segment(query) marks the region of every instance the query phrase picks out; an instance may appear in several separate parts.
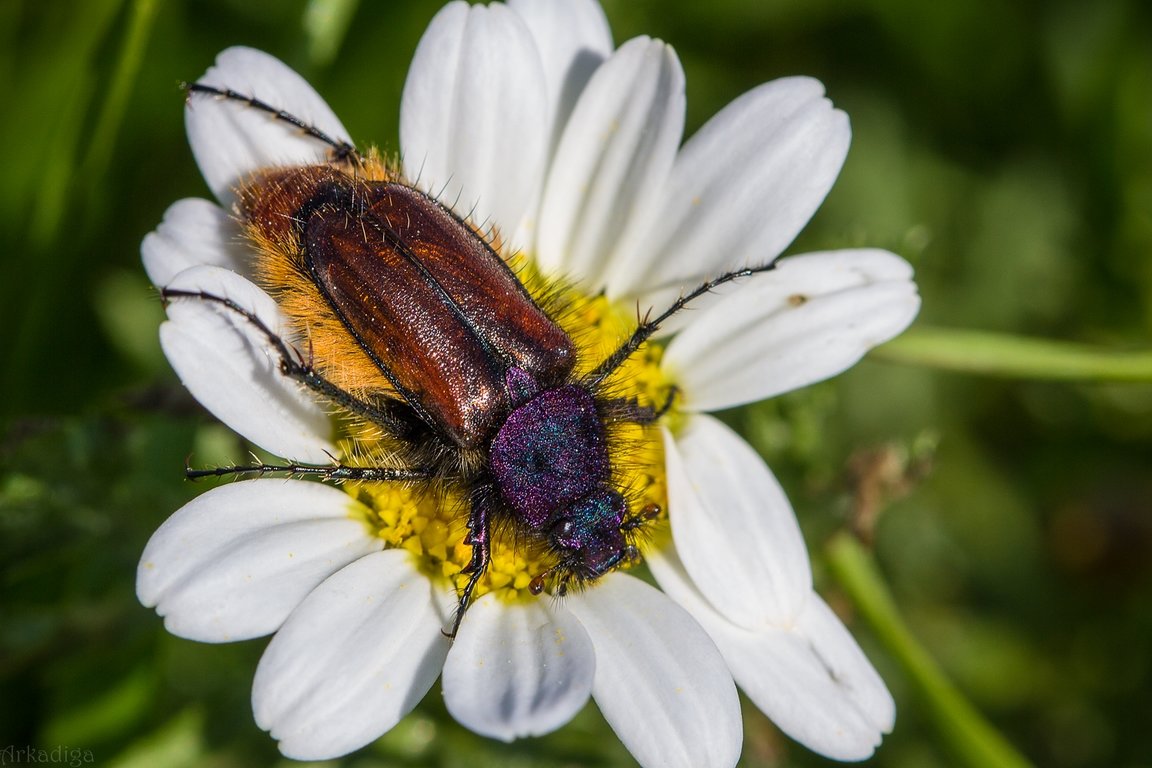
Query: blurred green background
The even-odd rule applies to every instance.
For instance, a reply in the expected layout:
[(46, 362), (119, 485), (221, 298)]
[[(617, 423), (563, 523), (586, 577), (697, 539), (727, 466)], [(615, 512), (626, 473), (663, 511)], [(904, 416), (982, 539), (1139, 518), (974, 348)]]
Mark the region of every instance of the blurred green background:
[[(171, 637), (134, 596), (135, 563), (151, 531), (202, 487), (181, 479), (186, 455), (205, 463), (243, 457), (245, 448), (190, 401), (164, 362), (155, 337), (163, 311), (139, 264), (139, 242), (177, 198), (208, 195), (184, 140), (180, 80), (197, 78), (225, 46), (242, 43), (272, 51), (308, 77), (360, 142), (395, 150), (400, 93), (412, 51), (439, 1), (364, 3), (353, 9), (346, 36), (308, 15), (324, 3), (253, 1), (3, 0), (0, 4), (0, 259), (0, 320), (6, 336), (0, 394), (0, 745), (89, 749), (99, 765), (241, 766), (286, 763), (251, 719), (248, 688), (264, 641), (209, 647)], [(880, 668), (899, 703), (897, 727), (869, 765), (912, 768), (963, 764), (928, 712), (922, 693), (864, 620), (827, 566), (826, 541), (850, 525), (873, 535), (877, 563), (911, 629), (965, 695), (1028, 759), (1041, 766), (1152, 766), (1152, 384), (983, 377), (883, 360), (883, 352), (834, 381), (730, 414), (779, 475), (795, 504), (815, 559), (818, 582)], [(1152, 6), (1139, 0), (1027, 2), (884, 0), (604, 0), (617, 42), (645, 33), (673, 42), (687, 70), (690, 132), (743, 90), (780, 75), (813, 74), (853, 120), (854, 144), (838, 185), (792, 251), (864, 245), (888, 247), (914, 262), (925, 303), (919, 324), (1040, 336), (1117, 350), (1148, 349), (1152, 320)], [(592, 706), (555, 736), (503, 745), (474, 736), (451, 721), (435, 691), (399, 728), (340, 764), (360, 766), (559, 766), (632, 764)], [(745, 765), (830, 765), (781, 736), (754, 707), (746, 707)]]

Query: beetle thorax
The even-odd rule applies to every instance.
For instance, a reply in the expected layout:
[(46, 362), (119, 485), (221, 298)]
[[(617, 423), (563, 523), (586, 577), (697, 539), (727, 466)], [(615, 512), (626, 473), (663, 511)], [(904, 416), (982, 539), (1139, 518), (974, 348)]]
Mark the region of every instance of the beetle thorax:
[(580, 554), (577, 559), (588, 560), (589, 575), (598, 575), (612, 566), (599, 563), (618, 561), (624, 542), (621, 530), (626, 507), (622, 496), (610, 486), (611, 472), (605, 429), (590, 391), (576, 383), (536, 392), (533, 380), (521, 369), (511, 369), (506, 379), (514, 400), (519, 401), (499, 429), (490, 447), (489, 467), (502, 500), (522, 522), (560, 549)]

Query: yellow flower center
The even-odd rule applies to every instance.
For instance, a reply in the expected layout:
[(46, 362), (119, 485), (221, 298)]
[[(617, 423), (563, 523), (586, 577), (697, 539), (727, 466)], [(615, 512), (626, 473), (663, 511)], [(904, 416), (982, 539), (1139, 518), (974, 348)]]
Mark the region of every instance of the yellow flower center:
[[(469, 577), (461, 571), (471, 561), (471, 547), (465, 543), (470, 506), (459, 484), (436, 481), (415, 483), (349, 483), (344, 488), (368, 509), (364, 522), (387, 547), (410, 551), (422, 571), (435, 580), (446, 580), (461, 590)], [(530, 265), (515, 265), (528, 290), (544, 307), (555, 308), (553, 315), (579, 348), (575, 378), (591, 371), (625, 341), (636, 327), (636, 308), (614, 304), (602, 296), (588, 296), (540, 277)], [(663, 448), (660, 431), (655, 425), (620, 423), (607, 426), (613, 485), (624, 495), (633, 516), (649, 505), (659, 506), (660, 514), (636, 527), (634, 544), (642, 550), (667, 520)], [(492, 526), (489, 565), (472, 598), (494, 591), (510, 601), (529, 597), (529, 583), (558, 563), (557, 554), (544, 545), (527, 545), (514, 526)], [(614, 399), (635, 400), (639, 405), (660, 409), (667, 401), (671, 389), (661, 370), (662, 346), (645, 343), (598, 388), (598, 395)], [(369, 464), (371, 456), (388, 453), (377, 437), (360, 433), (343, 444), (350, 463)]]

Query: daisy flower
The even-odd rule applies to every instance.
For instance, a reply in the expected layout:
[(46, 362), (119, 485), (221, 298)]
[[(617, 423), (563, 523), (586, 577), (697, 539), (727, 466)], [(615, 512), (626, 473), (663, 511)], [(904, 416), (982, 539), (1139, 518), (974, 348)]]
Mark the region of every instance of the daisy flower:
[[(274, 635), (257, 668), (252, 697), (256, 721), (295, 759), (330, 759), (368, 744), (405, 717), (440, 677), (448, 710), (476, 733), (507, 741), (560, 728), (591, 699), (642, 766), (733, 766), (743, 738), (737, 686), (789, 736), (822, 755), (845, 760), (865, 759), (894, 724), (894, 700), (849, 633), (813, 589), (809, 559), (793, 512), (777, 481), (753, 449), (708, 412), (756, 401), (835, 375), (908, 326), (920, 306), (909, 265), (892, 253), (863, 249), (797, 255), (700, 298), (663, 328), (670, 336), (640, 348), (609, 382), (613, 394), (657, 404), (673, 390), (672, 407), (655, 426), (627, 426), (627, 456), (613, 456), (613, 473), (634, 507), (663, 508), (639, 549), (660, 590), (621, 568), (560, 597), (530, 595), (549, 561), (496, 531), (488, 568), (454, 640), (447, 639), (471, 548), (465, 544), (467, 507), (451, 483), (326, 483), (266, 477), (215, 487), (177, 511), (150, 539), (138, 568), (138, 595), (176, 635), (209, 643)], [(533, 294), (561, 297), (557, 320), (580, 344), (581, 370), (588, 371), (632, 332), (638, 307), (660, 309), (710, 277), (776, 260), (825, 198), (846, 156), (851, 130), (814, 79), (788, 78), (766, 83), (735, 100), (682, 145), (685, 76), (670, 45), (641, 36), (614, 49), (605, 16), (594, 0), (512, 0), (483, 7), (451, 2), (434, 18), (416, 51), (402, 97), (400, 158), (390, 166), (367, 154), (368, 167), (408, 181), (464, 217), (513, 263)], [(290, 463), (368, 465), (387, 453), (387, 441), (341, 418), (337, 406), (280, 373), (281, 354), (253, 319), (305, 356), (312, 352), (308, 323), (261, 288), (258, 246), (232, 212), (243, 184), (270, 168), (335, 163), (331, 146), (241, 99), (190, 93), (185, 115), (190, 144), (216, 202), (190, 198), (174, 203), (141, 247), (149, 279), (170, 294), (211, 294), (245, 311), (194, 298), (171, 299), (160, 335), (165, 354), (188, 389), (210, 412), (250, 442)], [(250, 48), (230, 48), (198, 82), (282, 109), (338, 142), (352, 142), (336, 115), (302, 78), (273, 57)]]

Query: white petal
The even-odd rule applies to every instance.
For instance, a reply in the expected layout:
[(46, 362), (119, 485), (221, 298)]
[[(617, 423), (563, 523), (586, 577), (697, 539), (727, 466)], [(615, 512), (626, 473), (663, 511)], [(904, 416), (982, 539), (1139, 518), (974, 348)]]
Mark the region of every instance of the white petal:
[(620, 261), (629, 259), (645, 222), (657, 201), (670, 171), (683, 130), (685, 101), (683, 71), (673, 49), (663, 42), (638, 37), (626, 43), (598, 69), (581, 96), (564, 131), (550, 169), (541, 208), (537, 256), (543, 269), (573, 277), (593, 290), (607, 285)]
[(258, 666), (252, 692), (255, 721), (279, 741), (280, 752), (296, 760), (332, 759), (362, 747), (393, 727), (422, 699), (439, 674), (450, 643), (441, 633), (443, 620), (428, 580), (415, 569), (406, 551), (388, 550), (363, 557), (335, 574), (316, 588), (291, 616), (270, 643)]
[(675, 440), (665, 431), (669, 513), (678, 552), (694, 583), (720, 613), (736, 624), (749, 628), (790, 622), (799, 612), (812, 588), (810, 564), (801, 531), (786, 496), (767, 466), (745, 441), (716, 419), (705, 415), (693, 416)]
[(784, 732), (813, 751), (838, 760), (862, 760), (870, 756), (894, 723), (895, 705), (884, 684), (847, 631), (818, 596), (812, 595), (807, 613), (792, 630), (753, 633), (731, 627), (714, 635), (737, 681), (751, 700)]
[(152, 283), (158, 287), (165, 287), (180, 271), (196, 265), (214, 265), (247, 275), (250, 271), (247, 265), (249, 250), (242, 241), (239, 226), (222, 208), (206, 200), (187, 197), (169, 206), (159, 227), (144, 238), (141, 248), (144, 266)]
[[(243, 102), (200, 93), (191, 93), (187, 101), (185, 121), (190, 144), (203, 176), (218, 199), (227, 206), (234, 198), (233, 189), (249, 174), (258, 169), (281, 165), (301, 165), (327, 161), (333, 148), (286, 122)], [(198, 82), (235, 91), (247, 97), (258, 99), (273, 108), (284, 111), (325, 133), (335, 141), (350, 142), (346, 130), (326, 103), (302, 77), (270, 54), (246, 47), (231, 47), (220, 53), (215, 63)]]
[[(172, 298), (167, 307), (169, 319), (160, 329), (161, 343), (168, 360), (192, 395), (226, 425), (272, 454), (308, 463), (329, 464), (337, 451), (329, 441), (331, 422), (319, 403), (302, 386), (284, 376), (279, 370), (280, 358), (263, 333), (246, 318), (219, 303), (194, 297)], [(272, 299), (257, 287), (235, 273), (218, 267), (200, 266), (183, 271), (171, 281), (169, 288), (202, 292), (229, 299), (255, 314), (274, 333), (283, 338), (285, 331), (281, 314)]]
[(884, 733), (891, 732), (895, 724), (896, 715), (895, 702), (880, 676), (843, 623), (819, 595), (813, 594), (807, 610), (797, 620), (797, 631), (809, 639), (813, 651), (831, 672), (831, 679), (866, 717), (873, 727)]
[(352, 517), (361, 505), (342, 491), (313, 482), (265, 479), (239, 482), (209, 490), (180, 509), (159, 528), (147, 544), (137, 571), (137, 595), (144, 605), (157, 608), (171, 634), (205, 642), (223, 642), (257, 637), (275, 631), (313, 588), (348, 563), (381, 548), (380, 540), (369, 535), (362, 520)]
[(613, 49), (610, 29), (602, 8), (595, 0), (509, 0), (508, 6), (523, 19), (533, 36), (541, 56), (550, 104), (550, 124), (554, 126), (551, 145), (557, 140), (579, 96), (594, 72), (611, 54)]
[(808, 594), (804, 608), (792, 625), (751, 631), (736, 627), (717, 614), (692, 585), (673, 546), (646, 555), (646, 562), (664, 590), (695, 617), (713, 638), (740, 688), (781, 730), (815, 752), (839, 760), (862, 760), (871, 755), (885, 733), (891, 732), (895, 717), (895, 704), (885, 685), (845, 628), (816, 593)]
[(548, 733), (567, 723), (586, 703), (591, 693), (595, 662), (592, 645), (584, 629), (571, 613), (559, 605), (550, 607), (542, 600), (512, 604), (503, 602), (492, 592), (479, 599), (468, 611), (443, 669), (443, 688), (447, 709), (459, 722), (477, 733), (506, 741)]
[(741, 750), (742, 726), (738, 700), (731, 676), (711, 640), (691, 616), (654, 588), (633, 577), (616, 573), (606, 576), (592, 588), (570, 598), (567, 605), (586, 628), (596, 651), (596, 670), (592, 693), (605, 718), (638, 762), (648, 768), (708, 768), (735, 765)]
[(794, 239), (827, 195), (845, 159), (851, 137), (847, 117), (823, 97), (823, 85), (809, 78), (786, 78), (767, 83), (743, 95), (717, 114), (684, 145), (664, 190), (664, 201), (641, 243), (645, 244), (617, 277), (619, 293), (645, 293), (658, 287), (691, 288), (703, 278), (741, 267), (769, 263)]
[(514, 238), (537, 198), (542, 180), (551, 126), (546, 123), (549, 110), (543, 66), (532, 35), (519, 16), (501, 4), (468, 6), (464, 3), (450, 3), (436, 15), (417, 48), (403, 91), (400, 136), (405, 174), (421, 188), (480, 226), (496, 225), (506, 237)]
[(892, 253), (876, 250), (846, 250), (791, 257), (781, 260), (776, 270), (758, 275), (724, 296), (721, 302), (690, 317), (690, 324), (667, 347), (663, 365), (676, 376), (684, 394), (683, 406), (691, 411), (716, 410), (759, 400), (825, 379), (850, 368), (871, 348), (898, 335), (913, 321), (920, 304), (910, 265)]

